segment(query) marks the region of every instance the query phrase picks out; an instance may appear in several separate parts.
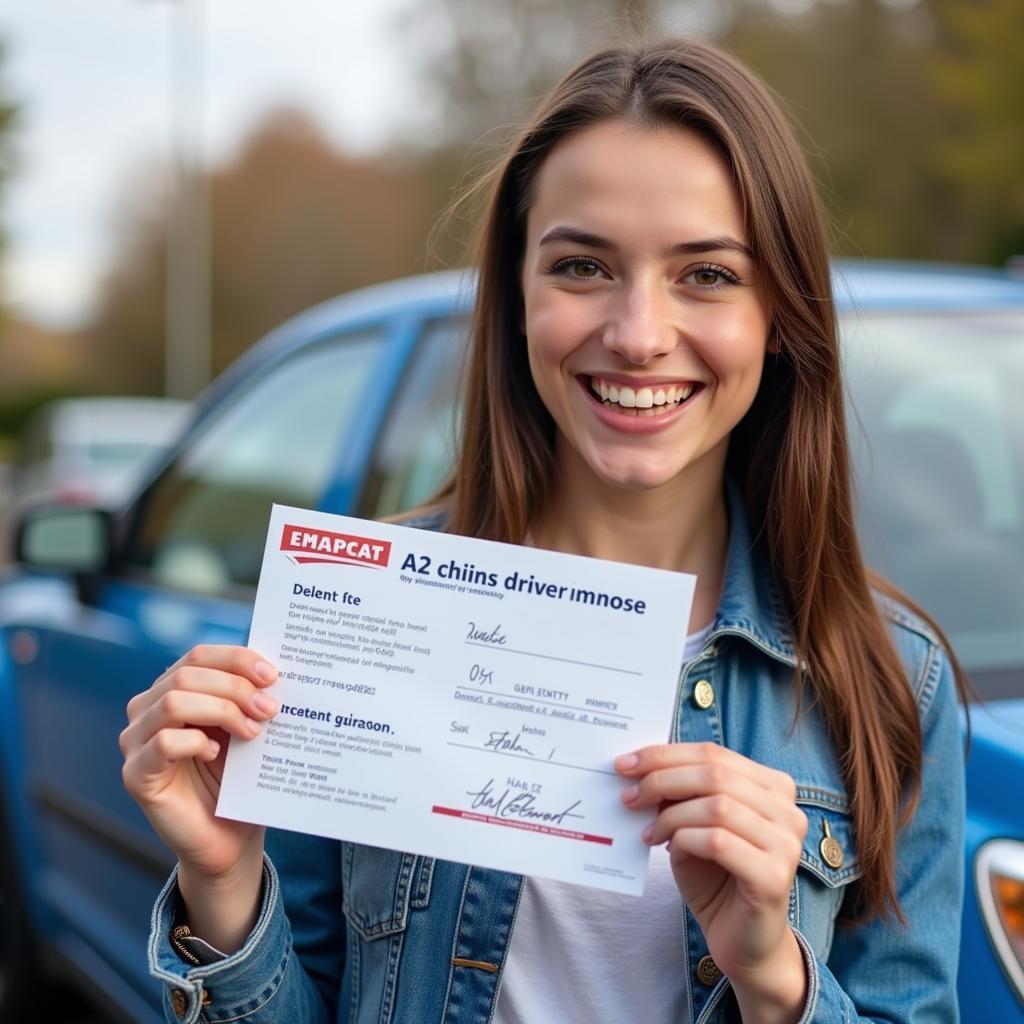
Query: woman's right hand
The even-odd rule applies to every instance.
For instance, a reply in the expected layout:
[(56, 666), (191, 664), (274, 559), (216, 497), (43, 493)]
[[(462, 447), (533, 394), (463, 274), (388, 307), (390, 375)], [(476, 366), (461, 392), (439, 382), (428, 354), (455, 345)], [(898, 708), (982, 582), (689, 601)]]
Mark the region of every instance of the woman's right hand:
[(202, 645), (190, 651), (127, 705), (128, 725), (120, 735), (120, 746), (125, 758), (122, 775), (127, 790), (140, 805), (157, 833), (178, 857), (183, 871), (214, 884), (238, 874), (245, 864), (262, 863), (263, 827), (214, 816), (229, 735), (247, 741), (258, 735), (264, 722), (277, 712), (279, 702), (263, 691), (277, 679), (277, 670), (253, 650), (238, 646)]

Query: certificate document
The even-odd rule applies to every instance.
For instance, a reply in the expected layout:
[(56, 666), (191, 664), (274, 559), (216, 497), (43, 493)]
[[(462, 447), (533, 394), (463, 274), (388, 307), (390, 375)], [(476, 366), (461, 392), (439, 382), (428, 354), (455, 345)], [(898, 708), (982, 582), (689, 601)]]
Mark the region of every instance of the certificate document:
[(250, 631), (250, 645), (277, 664), (281, 678), (270, 688), (282, 708), (255, 740), (231, 740), (217, 811), (224, 817), (632, 894), (642, 893), (649, 851), (640, 835), (655, 813), (628, 810), (619, 799), (626, 782), (613, 770), (615, 756), (670, 737), (695, 576), (291, 508), (274, 506)]

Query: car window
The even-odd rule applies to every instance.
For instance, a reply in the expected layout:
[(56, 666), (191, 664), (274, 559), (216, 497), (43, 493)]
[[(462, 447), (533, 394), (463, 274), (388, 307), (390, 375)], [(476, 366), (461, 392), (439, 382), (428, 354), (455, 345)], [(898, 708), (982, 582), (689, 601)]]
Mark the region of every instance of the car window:
[(357, 514), (367, 518), (381, 518), (397, 514), (423, 503), (435, 493), (451, 470), (457, 427), (457, 385), (467, 325), (463, 319), (432, 322), (426, 326), (392, 408), (373, 456), (371, 469), (359, 501)]
[(142, 466), (158, 449), (157, 445), (147, 442), (134, 443), (127, 441), (123, 443), (94, 443), (80, 446), (81, 462), (97, 469), (116, 469), (133, 470)]
[(948, 633), (967, 670), (1003, 668), (1024, 664), (1024, 417), (1019, 396), (1024, 385), (1024, 316), (997, 312), (989, 315), (861, 315), (846, 321), (844, 335), (849, 384), (859, 423), (852, 423), (851, 436), (860, 491), (859, 523), (867, 560), (921, 604)]
[(223, 593), (257, 584), (271, 503), (315, 507), (328, 484), (346, 436), (360, 408), (360, 395), (367, 387), (383, 341), (380, 332), (369, 332), (310, 347), (271, 369), (227, 400), (203, 425), (150, 490), (122, 565), (129, 574), (144, 573), (148, 580), (164, 586), (211, 593)]

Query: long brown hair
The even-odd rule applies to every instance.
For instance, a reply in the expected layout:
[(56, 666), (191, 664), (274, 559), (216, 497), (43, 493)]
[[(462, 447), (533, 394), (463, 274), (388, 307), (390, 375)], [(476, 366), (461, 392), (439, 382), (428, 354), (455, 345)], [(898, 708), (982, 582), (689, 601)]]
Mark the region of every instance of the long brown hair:
[(472, 326), (461, 443), (454, 475), (443, 491), (453, 533), (519, 543), (546, 502), (554, 468), (555, 427), (532, 382), (521, 325), (523, 300), (519, 284), (528, 212), (538, 171), (551, 149), (571, 133), (605, 120), (626, 119), (651, 127), (674, 125), (700, 132), (725, 158), (741, 200), (747, 235), (772, 319), (772, 345), (755, 402), (730, 439), (728, 471), (740, 486), (751, 523), (788, 600), (794, 644), (803, 667), (797, 673), (798, 694), (810, 690), (831, 733), (848, 790), (862, 873), (858, 904), (863, 913), (900, 913), (894, 879), (895, 834), (914, 812), (921, 788), (922, 736), (912, 690), (870, 588), (897, 593), (864, 567), (854, 525), (840, 362), (824, 220), (812, 178), (791, 127), (764, 85), (736, 60), (712, 46), (689, 40), (603, 49), (581, 63), (556, 86), (489, 177), (475, 186), (489, 196), (475, 255), (480, 274)]

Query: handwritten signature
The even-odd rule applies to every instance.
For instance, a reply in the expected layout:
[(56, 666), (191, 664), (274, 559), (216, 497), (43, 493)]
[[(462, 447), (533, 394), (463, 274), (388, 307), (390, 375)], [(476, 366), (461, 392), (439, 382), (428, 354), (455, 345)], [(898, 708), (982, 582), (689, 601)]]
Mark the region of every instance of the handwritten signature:
[(471, 620), (467, 625), (466, 641), (470, 642), (501, 646), (506, 644), (507, 638), (501, 631), (500, 623), (489, 630), (479, 626)]
[(556, 812), (544, 810), (538, 807), (534, 795), (519, 791), (513, 792), (507, 788), (498, 796), (493, 789), (494, 779), (492, 778), (477, 791), (466, 791), (473, 799), (471, 810), (485, 809), (497, 817), (537, 821), (561, 825), (569, 818), (584, 819), (586, 815), (573, 813), (583, 801), (577, 800), (563, 810)]
[(489, 738), (484, 745), (485, 749), (499, 751), (523, 753), (532, 757), (534, 753), (519, 742), (522, 731), (510, 736), (510, 730), (491, 731)]

